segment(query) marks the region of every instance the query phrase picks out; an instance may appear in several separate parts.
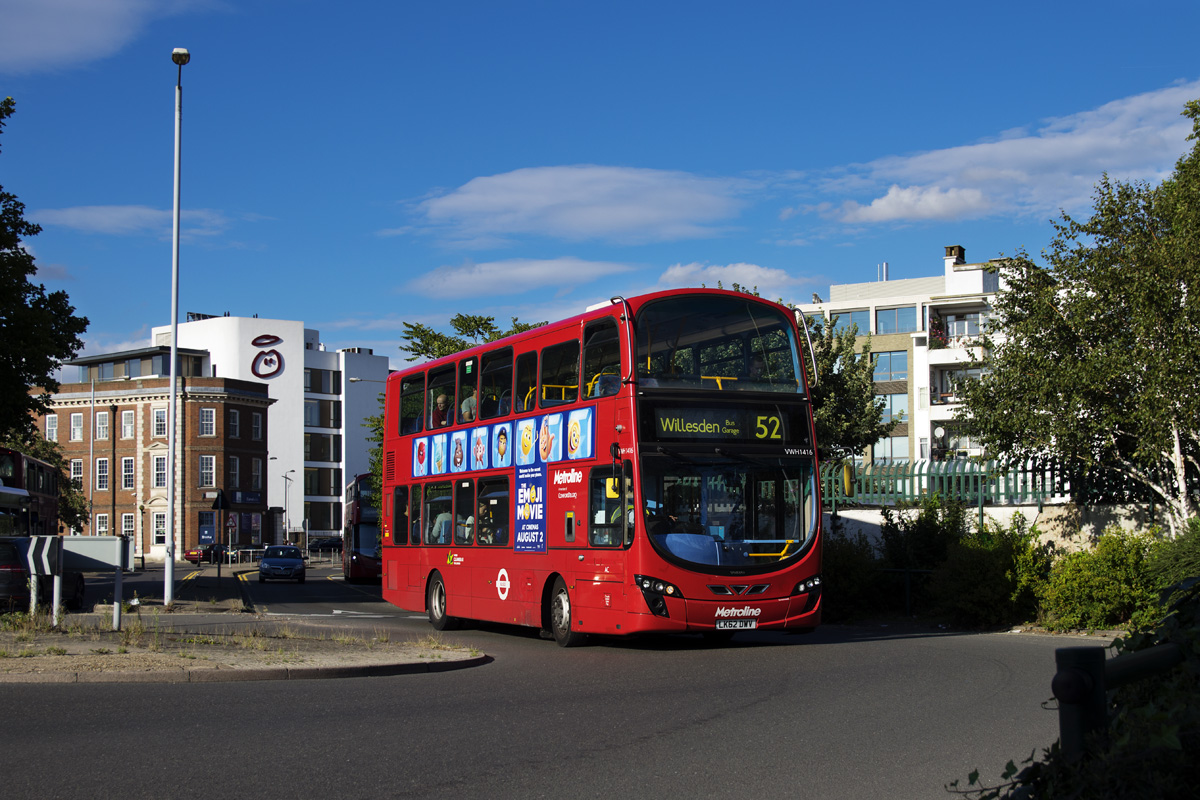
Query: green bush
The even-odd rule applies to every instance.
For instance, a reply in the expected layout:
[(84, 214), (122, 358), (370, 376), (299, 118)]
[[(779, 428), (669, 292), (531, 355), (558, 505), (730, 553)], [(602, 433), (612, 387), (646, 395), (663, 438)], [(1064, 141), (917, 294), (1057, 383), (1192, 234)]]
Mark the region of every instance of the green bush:
[(1052, 548), (1040, 546), (1037, 528), (1028, 526), (1023, 516), (1016, 514), (1007, 528), (989, 519), (981, 530), (967, 533), (960, 541), (949, 543), (946, 559), (935, 569), (930, 586), (931, 597), (939, 613), (958, 625), (970, 627), (991, 627), (1032, 620), (1038, 613), (1036, 588), (1044, 581), (1050, 569)]
[(1113, 629), (1128, 625), (1140, 629), (1161, 616), (1161, 608), (1158, 604), (1156, 587), (1146, 568), (1147, 556), (1156, 542), (1151, 536), (1124, 532), (1115, 527), (1104, 532), (1092, 550), (1069, 553), (1055, 563), (1039, 593), (1045, 624), (1055, 630), (1093, 629)]
[(822, 619), (826, 622), (847, 622), (878, 612), (880, 604), (878, 561), (872, 545), (861, 532), (851, 537), (836, 528), (826, 534), (822, 552)]
[(1186, 530), (1177, 539), (1165, 539), (1152, 547), (1147, 559), (1147, 570), (1156, 589), (1161, 592), (1169, 587), (1182, 583), (1188, 578), (1200, 576), (1200, 516), (1190, 520)]
[(930, 610), (932, 604), (928, 571), (934, 570), (945, 562), (952, 545), (959, 543), (969, 532), (969, 517), (964, 505), (959, 500), (934, 494), (923, 498), (916, 504), (903, 504), (894, 509), (883, 507), (880, 537), (880, 582), (881, 610), (887, 613), (910, 613)]

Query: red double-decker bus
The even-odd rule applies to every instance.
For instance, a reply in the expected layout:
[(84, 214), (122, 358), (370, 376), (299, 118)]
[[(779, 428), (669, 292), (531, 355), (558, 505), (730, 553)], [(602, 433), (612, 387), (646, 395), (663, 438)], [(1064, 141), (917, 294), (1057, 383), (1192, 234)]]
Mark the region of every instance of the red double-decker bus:
[(821, 514), (813, 419), (804, 376), (802, 334), (790, 309), (743, 293), (695, 289), (619, 298), (583, 314), (391, 375), (386, 390), (382, 514), (385, 600), (410, 611), (424, 611), (439, 631), (467, 618), (548, 629), (561, 646), (579, 645), (588, 634), (624, 635), (651, 632), (696, 632), (722, 638), (744, 629), (810, 631), (821, 621)]
[(15, 536), (54, 535), (58, 533), (59, 470), (47, 462), (6, 447), (0, 447), (0, 535)]
[(342, 551), (343, 578), (349, 582), (380, 582), (382, 573), (381, 545), (379, 523), (379, 512), (375, 501), (370, 474), (357, 475), (346, 487), (344, 502), (344, 521)]

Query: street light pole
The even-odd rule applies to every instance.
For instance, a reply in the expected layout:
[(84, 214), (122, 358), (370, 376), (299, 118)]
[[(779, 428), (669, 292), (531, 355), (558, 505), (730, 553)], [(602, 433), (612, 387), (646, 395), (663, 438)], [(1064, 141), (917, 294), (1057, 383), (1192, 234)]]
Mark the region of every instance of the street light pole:
[(288, 534), (290, 533), (290, 515), (289, 498), (290, 482), (293, 480), (287, 476), (295, 472), (294, 469), (286, 472), (282, 475), (285, 485), (285, 502), (284, 506), (285, 518), (285, 543), (287, 543)]
[(190, 61), (190, 52), (183, 48), (174, 48), (171, 58), (178, 68), (175, 101), (174, 196), (173, 227), (170, 368), (170, 397), (168, 422), (168, 492), (167, 531), (164, 576), (164, 605), (170, 606), (173, 602), (176, 523), (175, 516), (176, 488), (176, 446), (178, 341), (178, 298), (181, 174), (182, 90), (182, 67)]

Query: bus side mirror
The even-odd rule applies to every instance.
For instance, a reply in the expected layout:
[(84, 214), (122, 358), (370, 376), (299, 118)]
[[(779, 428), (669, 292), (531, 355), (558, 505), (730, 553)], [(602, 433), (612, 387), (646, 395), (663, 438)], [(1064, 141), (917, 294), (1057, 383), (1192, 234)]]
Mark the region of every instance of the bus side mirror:
[(853, 497), (855, 492), (856, 477), (854, 467), (852, 463), (844, 463), (842, 466), (842, 474), (843, 492), (845, 497)]

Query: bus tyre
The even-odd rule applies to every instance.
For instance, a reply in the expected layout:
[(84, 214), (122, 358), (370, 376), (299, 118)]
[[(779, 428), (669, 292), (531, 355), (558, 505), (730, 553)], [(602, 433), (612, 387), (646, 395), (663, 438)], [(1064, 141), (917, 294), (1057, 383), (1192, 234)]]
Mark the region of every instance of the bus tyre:
[(567, 587), (562, 577), (557, 577), (550, 596), (549, 618), (551, 631), (558, 645), (562, 647), (572, 647), (582, 645), (586, 639), (586, 634), (572, 630), (573, 620), (571, 610), (571, 602)]
[(457, 627), (457, 620), (446, 615), (447, 597), (443, 580), (439, 573), (434, 573), (428, 585), (427, 594), (427, 610), (430, 623), (434, 629), (440, 631), (451, 630)]

